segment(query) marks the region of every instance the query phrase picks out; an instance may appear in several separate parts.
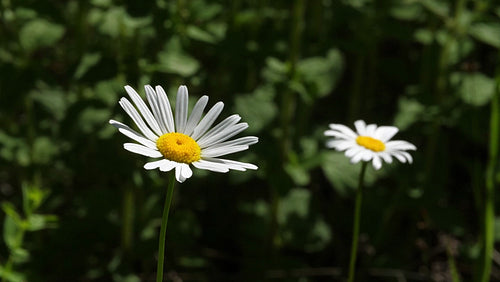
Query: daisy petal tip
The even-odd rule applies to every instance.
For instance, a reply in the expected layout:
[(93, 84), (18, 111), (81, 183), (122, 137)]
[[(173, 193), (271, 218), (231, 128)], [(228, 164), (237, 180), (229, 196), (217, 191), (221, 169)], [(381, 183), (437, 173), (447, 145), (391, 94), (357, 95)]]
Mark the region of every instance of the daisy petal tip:
[(125, 87), (124, 85), (125, 90), (129, 93), (136, 93), (136, 92), (130, 85), (126, 85)]
[(258, 170), (258, 166), (254, 165), (250, 165), (252, 166), (247, 167), (247, 169), (256, 170)]

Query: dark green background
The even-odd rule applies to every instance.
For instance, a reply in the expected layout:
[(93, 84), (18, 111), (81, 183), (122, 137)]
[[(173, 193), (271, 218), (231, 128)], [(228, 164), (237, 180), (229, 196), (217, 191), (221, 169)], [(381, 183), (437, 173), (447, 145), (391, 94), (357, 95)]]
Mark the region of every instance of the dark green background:
[[(380, 171), (369, 170), (363, 206), (358, 281), (397, 281), (398, 276), (410, 281), (450, 281), (453, 263), (464, 282), (471, 279), (479, 252), (478, 239), (489, 139), (490, 102), (500, 79), (497, 69), (500, 44), (500, 5), (494, 1), (375, 1), (365, 0), (259, 1), (219, 1), (197, 0), (158, 1), (95, 0), (91, 1), (1, 0), (0, 5), (0, 197), (2, 204), (3, 239), (0, 243), (0, 265), (5, 265), (11, 253), (13, 281), (110, 281), (137, 281), (155, 278), (157, 241), (167, 174), (141, 168), (148, 159), (123, 150), (122, 143), (130, 141), (107, 123), (110, 118), (132, 124), (118, 105), (118, 99), (126, 94), (123, 86), (129, 84), (144, 95), (143, 84), (162, 85), (172, 101), (179, 85), (186, 84), (192, 98), (209, 95), (209, 106), (220, 100), (226, 104), (221, 119), (237, 112), (251, 127), (244, 133), (260, 137), (259, 143), (231, 158), (257, 164), (260, 170), (219, 174), (194, 169), (194, 177), (177, 186), (167, 233), (166, 268), (169, 278), (190, 281), (329, 281), (345, 277), (350, 245), (354, 191), (360, 166), (350, 164), (345, 156), (325, 149), (323, 132), (332, 121), (353, 127), (355, 119), (401, 128), (395, 139), (407, 140), (417, 146), (413, 164), (384, 164)], [(38, 196), (43, 188), (44, 200), (23, 200), (22, 187)], [(10, 243), (20, 229), (27, 230), (19, 245)], [(18, 227), (11, 218), (15, 209), (26, 226)], [(500, 278), (498, 263), (493, 263), (492, 280)]]

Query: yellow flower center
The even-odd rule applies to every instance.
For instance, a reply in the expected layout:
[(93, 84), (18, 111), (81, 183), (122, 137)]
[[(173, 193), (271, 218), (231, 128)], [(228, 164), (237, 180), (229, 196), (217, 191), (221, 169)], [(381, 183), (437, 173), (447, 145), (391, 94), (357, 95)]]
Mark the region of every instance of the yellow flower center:
[(187, 135), (180, 133), (174, 132), (172, 133), (168, 133), (161, 136), (159, 138), (156, 142), (156, 145), (158, 149), (166, 159), (177, 162), (190, 164), (201, 159), (201, 149), (194, 139)]
[(385, 151), (385, 144), (381, 141), (368, 136), (358, 136), (356, 139), (356, 143), (366, 148), (375, 152)]

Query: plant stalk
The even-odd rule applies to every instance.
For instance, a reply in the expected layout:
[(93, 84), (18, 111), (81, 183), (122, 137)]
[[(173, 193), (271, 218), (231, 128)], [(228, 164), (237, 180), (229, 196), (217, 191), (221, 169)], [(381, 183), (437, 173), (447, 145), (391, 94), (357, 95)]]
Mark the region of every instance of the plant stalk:
[(348, 281), (353, 282), (355, 275), (355, 267), (357, 254), (360, 223), (361, 210), (362, 198), (362, 192), (364, 185), (364, 177), (366, 169), (368, 162), (363, 162), (360, 173), (358, 187), (356, 192), (356, 196), (354, 214), (354, 220), (352, 236), (352, 241), (350, 258), (349, 269), (349, 274)]
[(168, 217), (173, 195), (175, 183), (175, 172), (173, 171), (169, 173), (169, 176), (167, 190), (164, 208), (162, 218), (160, 233), (159, 241), (158, 258), (157, 273), (157, 277), (156, 282), (162, 282), (163, 280), (164, 258), (165, 250), (166, 232)]
[(492, 256), (493, 256), (495, 223), (495, 209), (494, 205), (495, 175), (497, 164), (499, 144), (500, 122), (500, 72), (498, 70), (496, 80), (496, 88), (491, 103), (490, 129), (489, 148), (489, 155), (486, 173), (486, 181), (485, 190), (483, 196), (483, 220), (480, 243), (481, 243), (481, 254), (479, 264), (479, 270), (478, 281), (482, 282), (486, 282), (490, 279)]

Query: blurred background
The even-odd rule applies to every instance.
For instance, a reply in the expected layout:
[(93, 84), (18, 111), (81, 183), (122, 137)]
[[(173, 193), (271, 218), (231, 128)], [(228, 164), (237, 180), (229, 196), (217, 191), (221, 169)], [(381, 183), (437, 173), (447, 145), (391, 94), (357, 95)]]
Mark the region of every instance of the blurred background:
[[(258, 136), (261, 142), (230, 158), (257, 164), (260, 170), (222, 174), (194, 170), (194, 177), (176, 187), (167, 233), (166, 277), (173, 281), (343, 281), (349, 258), (355, 189), (360, 165), (351, 165), (344, 155), (325, 149), (323, 132), (332, 121), (352, 127), (355, 119), (401, 128), (395, 137), (417, 145), (413, 164), (384, 164), (380, 171), (368, 170), (362, 217), (357, 278), (361, 281), (466, 281), (473, 277), (480, 250), (480, 235), (488, 158), (496, 143), (490, 147), (490, 105), (500, 80), (498, 57), (500, 46), (500, 4), (495, 1), (297, 0), (293, 1), (223, 0), (132, 1), (128, 0), (0, 0), (0, 205), (0, 276), (7, 281), (154, 281), (159, 228), (167, 179), (166, 174), (141, 168), (148, 159), (125, 151), (121, 145), (129, 140), (107, 123), (110, 118), (132, 124), (117, 102), (126, 93), (122, 86), (131, 85), (144, 97), (144, 84), (163, 85), (172, 101), (179, 85), (187, 84), (192, 102), (202, 95), (210, 95), (209, 107), (220, 100), (226, 104), (220, 119), (237, 112), (250, 126), (244, 134)], [(500, 253), (494, 251), (491, 281), (500, 280)], [(494, 183), (500, 177), (493, 168)]]

